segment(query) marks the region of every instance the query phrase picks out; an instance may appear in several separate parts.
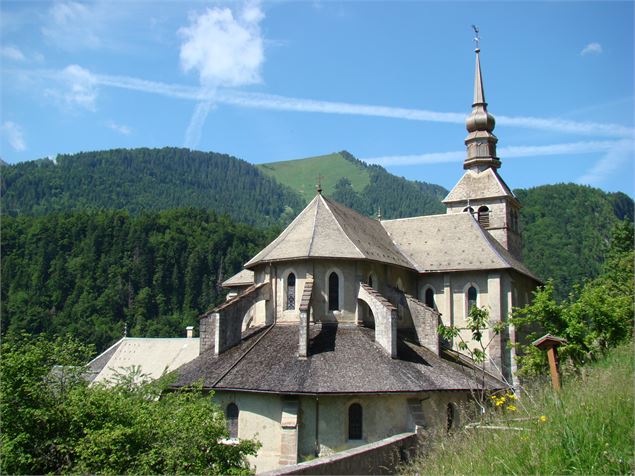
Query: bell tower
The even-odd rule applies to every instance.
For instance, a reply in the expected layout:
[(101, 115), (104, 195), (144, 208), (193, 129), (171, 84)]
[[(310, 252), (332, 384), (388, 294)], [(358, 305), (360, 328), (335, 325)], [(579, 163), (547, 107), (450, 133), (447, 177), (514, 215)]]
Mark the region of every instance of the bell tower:
[(478, 45), (478, 29), (475, 27), (477, 46), (475, 50), (476, 58), (474, 88), (474, 96), (471, 113), (466, 120), (466, 127), (468, 134), (465, 140), (467, 155), (463, 165), (464, 174), (456, 185), (443, 201), (447, 208), (447, 213), (471, 213), (483, 229), (487, 230), (494, 238), (514, 256), (520, 259), (522, 246), (519, 225), (519, 212), (521, 205), (497, 171), (501, 166), (501, 161), (496, 155), (497, 138), (493, 133), (495, 126), (495, 119), (487, 110), (480, 63), (480, 49)]

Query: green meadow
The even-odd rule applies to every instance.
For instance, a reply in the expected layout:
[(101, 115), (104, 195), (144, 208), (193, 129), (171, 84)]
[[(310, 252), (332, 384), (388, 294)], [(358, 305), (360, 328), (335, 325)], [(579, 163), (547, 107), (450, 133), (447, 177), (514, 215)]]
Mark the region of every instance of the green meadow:
[(424, 439), (422, 456), (411, 464), (401, 468), (401, 474), (438, 475), (508, 475), (535, 474), (546, 475), (634, 474), (634, 346), (630, 343), (613, 349), (604, 359), (580, 369), (579, 375), (564, 380), (562, 390), (556, 394), (544, 382), (525, 392), (515, 401), (508, 400), (496, 407), (494, 398), (487, 417), (483, 421), (480, 428), (468, 427), (440, 439), (426, 447), (426, 442), (436, 438)]

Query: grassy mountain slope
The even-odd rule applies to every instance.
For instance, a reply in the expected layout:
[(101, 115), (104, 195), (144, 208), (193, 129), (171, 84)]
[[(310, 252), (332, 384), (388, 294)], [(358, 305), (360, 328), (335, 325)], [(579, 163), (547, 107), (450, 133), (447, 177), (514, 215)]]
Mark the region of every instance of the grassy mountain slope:
[(239, 221), (254, 224), (268, 225), (280, 222), (298, 213), (303, 205), (301, 197), (264, 174), (251, 164), (227, 155), (176, 148), (143, 149), (120, 149), (59, 156), (56, 161), (44, 159), (2, 167), (2, 212), (13, 214), (33, 214), (38, 215), (59, 211), (101, 209), (124, 209), (136, 214), (143, 210), (159, 210), (182, 207), (194, 207), (213, 210), (220, 214), (227, 214)]
[(272, 177), (281, 183), (295, 190), (308, 202), (315, 196), (318, 177), (320, 175), (323, 192), (330, 197), (335, 191), (336, 183), (343, 177), (348, 177), (354, 190), (359, 193), (370, 183), (370, 174), (364, 165), (345, 160), (341, 153), (331, 154), (295, 160), (268, 163), (256, 165), (262, 172)]
[(325, 194), (365, 215), (374, 215), (380, 207), (384, 218), (395, 218), (442, 213), (446, 210), (439, 201), (449, 192), (441, 186), (410, 180), (392, 175), (380, 166), (367, 164), (357, 159), (347, 152), (343, 151), (333, 154), (290, 161), (262, 164), (258, 166), (263, 172), (299, 193), (308, 201), (315, 195), (315, 186), (318, 176), (322, 177), (322, 187)]

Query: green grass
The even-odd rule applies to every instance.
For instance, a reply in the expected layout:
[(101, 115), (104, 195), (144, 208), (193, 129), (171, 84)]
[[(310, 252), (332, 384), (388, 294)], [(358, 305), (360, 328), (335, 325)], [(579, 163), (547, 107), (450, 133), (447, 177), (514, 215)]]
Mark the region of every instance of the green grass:
[(335, 185), (340, 178), (345, 177), (349, 179), (354, 190), (360, 193), (370, 182), (369, 172), (363, 167), (347, 160), (339, 153), (301, 159), (256, 165), (262, 172), (274, 178), (285, 185), (300, 193), (308, 203), (315, 195), (318, 174), (322, 176), (322, 185), (325, 195), (331, 195), (334, 191)]
[[(517, 403), (518, 411), (500, 414), (488, 422), (493, 425), (523, 426), (525, 431), (473, 429), (466, 429), (429, 445), (422, 457), (410, 465), (401, 468), (402, 474), (450, 474), (454, 475), (463, 474), (634, 474), (634, 384), (633, 343), (615, 349), (603, 360), (592, 366), (584, 368), (581, 376), (565, 382), (559, 398), (548, 388), (541, 387)], [(527, 422), (509, 422), (511, 417), (531, 417)], [(539, 421), (544, 414), (546, 422)]]

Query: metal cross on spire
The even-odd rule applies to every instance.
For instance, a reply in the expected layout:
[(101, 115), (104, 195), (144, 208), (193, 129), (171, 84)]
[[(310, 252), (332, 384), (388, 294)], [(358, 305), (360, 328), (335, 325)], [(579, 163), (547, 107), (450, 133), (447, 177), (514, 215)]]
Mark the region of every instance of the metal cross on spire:
[(480, 41), (479, 30), (478, 26), (474, 25), (472, 25), (472, 27), (475, 33), (474, 41), (476, 45), (476, 50), (479, 51), (480, 49), (479, 43)]

